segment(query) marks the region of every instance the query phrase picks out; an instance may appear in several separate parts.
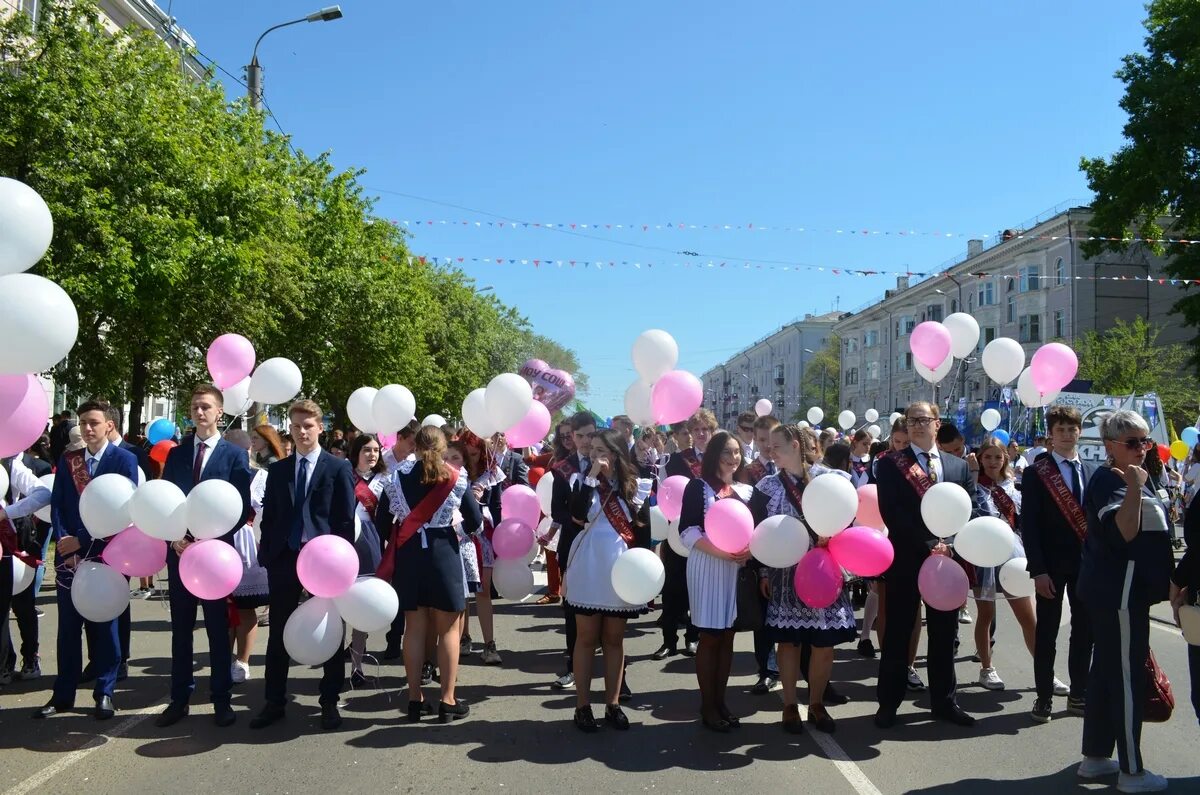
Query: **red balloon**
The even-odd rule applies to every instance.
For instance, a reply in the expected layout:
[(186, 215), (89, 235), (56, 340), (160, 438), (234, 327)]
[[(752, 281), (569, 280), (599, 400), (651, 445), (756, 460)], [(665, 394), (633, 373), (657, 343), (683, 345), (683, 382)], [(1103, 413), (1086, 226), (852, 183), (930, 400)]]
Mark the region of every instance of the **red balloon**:
[(1168, 464), (1172, 456), (1169, 447), (1160, 443), (1157, 447), (1158, 455), (1163, 464)]
[(164, 440), (153, 445), (149, 453), (150, 458), (160, 464), (165, 464), (169, 451), (178, 445), (172, 440)]
[(534, 467), (529, 469), (528, 475), (530, 483), (530, 485), (535, 487), (545, 473), (545, 469), (541, 467)]

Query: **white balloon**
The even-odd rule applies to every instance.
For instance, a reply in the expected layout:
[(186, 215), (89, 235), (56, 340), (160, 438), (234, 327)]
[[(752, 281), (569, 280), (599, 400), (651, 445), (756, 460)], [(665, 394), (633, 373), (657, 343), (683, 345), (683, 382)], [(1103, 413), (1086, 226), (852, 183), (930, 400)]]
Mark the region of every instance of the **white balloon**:
[[(51, 522), (51, 515), (52, 509), (50, 504), (47, 505), (35, 512), (35, 516), (40, 520), (47, 523)], [(39, 482), (47, 488), (53, 491), (55, 475), (52, 473), (40, 476)]]
[(412, 392), (404, 385), (390, 384), (378, 390), (372, 402), (372, 414), (378, 433), (396, 433), (415, 418), (416, 402)]
[(84, 489), (79, 500), (79, 512), (84, 526), (93, 539), (109, 538), (130, 525), (130, 505), (135, 489), (134, 482), (122, 474), (110, 473), (93, 478)]
[(1005, 592), (1014, 597), (1032, 597), (1035, 593), (1034, 583), (1027, 570), (1027, 559), (1023, 557), (1010, 559), (1002, 565), (999, 572), (999, 582)]
[(667, 372), (675, 369), (678, 359), (679, 351), (677, 343), (668, 332), (658, 329), (651, 329), (642, 333), (635, 339), (632, 350), (633, 363), (642, 380), (651, 385)]
[(288, 403), (299, 394), (303, 381), (300, 369), (292, 360), (282, 357), (275, 357), (262, 362), (256, 368), (251, 376), (248, 394), (254, 401), (265, 404), (276, 405)]
[(611, 573), (611, 583), (618, 597), (630, 605), (644, 605), (659, 594), (665, 582), (665, 569), (659, 557), (652, 551), (642, 548), (633, 548), (626, 551), (619, 556), (613, 566)]
[(1039, 393), (1032, 380), (1032, 371), (1027, 366), (1017, 379), (1017, 394), (1022, 403), (1030, 407), (1040, 407), (1050, 405), (1059, 396), (1061, 389), (1044, 395)]
[(113, 620), (123, 613), (128, 606), (130, 598), (129, 583), (119, 572), (105, 564), (93, 561), (86, 561), (77, 568), (70, 586), (71, 600), (77, 612), (86, 620), (96, 622), (105, 622)]
[(399, 601), (397, 593), (391, 584), (374, 576), (365, 576), (358, 578), (344, 594), (333, 598), (333, 602), (342, 618), (351, 628), (364, 632), (377, 632), (388, 628), (399, 612)]
[(806, 420), (801, 420), (797, 423), (798, 427), (806, 429), (811, 427), (810, 423)]
[(533, 572), (523, 560), (517, 559), (501, 559), (495, 561), (492, 576), (492, 581), (501, 597), (510, 600), (519, 601), (528, 596), (534, 590), (534, 579)]
[(250, 408), (253, 402), (249, 394), (252, 377), (248, 376), (237, 383), (227, 388), (222, 391), (224, 413), (231, 416), (240, 416), (245, 414)]
[(538, 482), (535, 488), (535, 493), (537, 497), (543, 514), (549, 516), (551, 512), (554, 478), (551, 472), (547, 471)]
[(913, 363), (914, 368), (919, 375), (929, 383), (939, 383), (948, 375), (954, 364), (954, 360), (952, 356), (947, 356), (939, 366), (931, 370), (914, 358)]
[(4, 343), (0, 348), (0, 375), (17, 375), (47, 371), (63, 360), (74, 345), (78, 334), (78, 315), (72, 300), (60, 286), (40, 276), (24, 273), (0, 276), (0, 318), (4, 318)]
[(20, 181), (0, 176), (0, 274), (10, 274), (26, 271), (40, 260), (49, 248), (53, 234), (53, 222), (50, 211), (42, 197), (34, 190)]
[(855, 424), (856, 418), (855, 413), (849, 410), (844, 410), (838, 414), (838, 421), (839, 427), (843, 430), (848, 430)]
[(756, 527), (750, 542), (750, 551), (754, 558), (767, 567), (785, 569), (795, 565), (809, 549), (810, 539), (807, 530), (798, 519), (784, 514), (779, 514), (767, 518)]
[(670, 528), (670, 523), (666, 518), (661, 509), (656, 505), (649, 508), (651, 535), (651, 539), (655, 541), (665, 541), (668, 536)]
[(802, 512), (808, 525), (814, 532), (823, 537), (835, 536), (851, 524), (857, 512), (858, 506), (858, 493), (849, 480), (834, 474), (816, 477), (805, 487), (802, 497)]
[(770, 415), (773, 409), (773, 405), (769, 399), (761, 398), (756, 402), (755, 407), (756, 415), (760, 417)]
[(1016, 538), (1011, 528), (1006, 521), (993, 516), (984, 516), (970, 520), (955, 537), (954, 546), (957, 553), (965, 560), (977, 566), (986, 567), (1001, 566), (1011, 558), (1015, 548)]
[(685, 558), (689, 556), (690, 550), (681, 542), (680, 533), (677, 523), (670, 523), (668, 529), (667, 541), (671, 549), (677, 554)]
[(981, 413), (980, 420), (982, 427), (987, 431), (991, 431), (998, 427), (1002, 419), (1000, 412), (993, 408), (988, 408)]
[(958, 311), (946, 317), (943, 324), (951, 334), (951, 354), (955, 357), (961, 359), (967, 357), (976, 349), (980, 334), (980, 329), (978, 323), (973, 316)]
[(499, 431), (507, 431), (523, 419), (528, 412), (533, 401), (531, 385), (516, 373), (503, 373), (492, 379), (487, 386), (485, 396), (485, 404), (488, 418)]
[(130, 502), (130, 518), (132, 523), (145, 533), (155, 538), (170, 542), (181, 540), (187, 532), (187, 518), (186, 497), (180, 488), (170, 481), (160, 479), (150, 481), (138, 487)]
[(447, 424), (445, 418), (437, 414), (431, 414), (422, 419), (422, 427), (431, 427), (442, 428)]
[(817, 425), (821, 423), (824, 418), (824, 413), (822, 409), (818, 407), (811, 407), (807, 413), (807, 421), (813, 425)]
[(985, 348), (982, 355), (982, 363), (986, 373), (992, 380), (1002, 385), (1009, 383), (1019, 376), (1025, 365), (1025, 352), (1021, 345), (1014, 339), (1006, 337), (1002, 337), (993, 340)]
[(973, 506), (970, 495), (957, 483), (942, 482), (934, 485), (926, 492), (921, 501), (921, 516), (926, 526), (932, 534), (941, 538), (947, 538), (961, 531), (970, 520)]
[(872, 408), (864, 412), (864, 420), (869, 423), (873, 423), (877, 422), (879, 418), (879, 414), (877, 410)]
[(0, 501), (6, 502), (9, 495), (8, 494), (10, 487), (10, 480), (7, 471), (2, 467), (0, 467)]
[(870, 434), (873, 439), (879, 439), (881, 436), (882, 430), (880, 426), (876, 424), (873, 424), (868, 426), (866, 430)]
[(531, 544), (525, 555), (521, 559), (527, 566), (531, 566), (538, 556), (540, 554), (541, 548), (540, 544), (536, 543), (536, 534), (535, 537), (535, 543)]
[(241, 494), (231, 483), (221, 480), (205, 480), (193, 487), (187, 496), (185, 504), (185, 511), (187, 526), (192, 535), (197, 539), (208, 539), (217, 538), (226, 534), (240, 525), (244, 516), (244, 506)]
[(369, 386), (364, 386), (355, 390), (349, 397), (347, 401), (347, 415), (352, 425), (362, 432), (368, 434), (376, 433), (377, 429), (373, 412), (373, 402), (379, 390)]
[(889, 417), (888, 422), (889, 426), (894, 424), (897, 420), (902, 418), (903, 414), (899, 412), (893, 412)]
[(636, 425), (648, 425), (653, 424), (654, 416), (651, 398), (652, 394), (651, 385), (639, 379), (629, 386), (625, 392), (624, 401), (625, 412)]
[(292, 613), (283, 629), (283, 643), (290, 658), (299, 664), (312, 666), (322, 664), (341, 651), (345, 633), (343, 621), (332, 599), (313, 597), (304, 602)]
[(485, 397), (486, 389), (481, 387), (474, 390), (467, 395), (462, 404), (462, 415), (464, 423), (474, 434), (485, 439), (493, 435), (496, 430), (487, 414)]
[(31, 567), (15, 556), (11, 556), (13, 571), (13, 580), (12, 595), (14, 596), (22, 592), (32, 585), (35, 575), (35, 568)]

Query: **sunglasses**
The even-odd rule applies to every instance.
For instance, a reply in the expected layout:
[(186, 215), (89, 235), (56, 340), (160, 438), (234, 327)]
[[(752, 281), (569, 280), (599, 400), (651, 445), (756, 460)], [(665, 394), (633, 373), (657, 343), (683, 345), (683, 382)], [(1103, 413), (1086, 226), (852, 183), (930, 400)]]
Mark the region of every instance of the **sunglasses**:
[(1154, 440), (1144, 437), (1140, 439), (1130, 439), (1124, 440), (1121, 444), (1129, 450), (1133, 451), (1144, 450), (1149, 450), (1154, 448), (1156, 444)]

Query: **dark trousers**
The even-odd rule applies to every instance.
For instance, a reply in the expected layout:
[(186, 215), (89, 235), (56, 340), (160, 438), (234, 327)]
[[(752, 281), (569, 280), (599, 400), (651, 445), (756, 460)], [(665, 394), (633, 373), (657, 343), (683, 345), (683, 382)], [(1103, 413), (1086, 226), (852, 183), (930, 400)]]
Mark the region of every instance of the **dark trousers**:
[[(131, 634), (131, 606), (127, 606), (125, 610), (116, 620), (118, 629), (119, 649), (119, 661), (127, 663), (130, 658)], [(85, 630), (88, 647), (88, 665), (94, 669), (96, 664), (92, 650), (94, 625), (89, 622)], [(125, 581), (129, 582), (130, 578), (126, 576)]]
[(1051, 574), (1056, 596), (1049, 600), (1035, 595), (1037, 625), (1035, 637), (1034, 666), (1035, 687), (1038, 699), (1050, 699), (1053, 695), (1053, 685), (1057, 638), (1061, 617), (1064, 594), (1069, 598), (1071, 610), (1071, 622), (1068, 651), (1068, 669), (1071, 698), (1084, 698), (1087, 690), (1088, 672), (1092, 657), (1093, 641), (1087, 610), (1077, 594), (1077, 575)]
[(95, 698), (113, 695), (120, 658), (118, 623), (116, 619), (104, 622), (85, 621), (74, 608), (69, 588), (73, 578), (73, 572), (60, 572), (56, 582), (56, 601), (58, 609), (58, 624), (57, 647), (58, 670), (53, 689), (53, 703), (61, 705), (73, 705), (83, 665), (82, 642), (86, 624), (90, 629), (90, 652), (96, 676), (93, 692)]
[[(19, 670), (19, 661), (31, 662), (38, 657), (39, 647), (38, 623), (35, 609), (35, 593), (30, 586), (19, 594), (11, 596), (13, 571), (11, 556), (0, 557), (0, 669)], [(21, 639), (19, 660), (17, 654), (17, 645), (12, 636), (12, 632), (8, 617), (10, 609), (16, 618), (17, 628)]]
[(1188, 654), (1192, 703), (1198, 721), (1200, 721), (1200, 646), (1194, 645), (1188, 645)]
[[(291, 661), (283, 642), (284, 631), (288, 620), (299, 605), (302, 588), (296, 572), (297, 551), (284, 550), (267, 568), (270, 588), (269, 605), (271, 624), (266, 654), (265, 679), (265, 696), (268, 703), (281, 707), (285, 706), (288, 674)], [(336, 705), (345, 680), (346, 665), (340, 649), (324, 663), (322, 677), (319, 688), (321, 706)]]
[(563, 604), (565, 637), (566, 645), (566, 664), (565, 671), (570, 674), (573, 670), (573, 658), (577, 635), (577, 628), (573, 609), (564, 601)]
[(195, 688), (193, 639), (198, 607), (202, 608), (205, 628), (209, 643), (210, 689), (212, 704), (230, 704), (232, 684), (231, 674), (232, 652), (229, 634), (227, 603), (223, 600), (201, 600), (186, 589), (179, 575), (179, 557), (172, 548), (168, 553), (168, 579), (172, 650), (170, 699), (173, 703), (186, 704)]
[(683, 629), (685, 633), (685, 644), (698, 642), (699, 634), (697, 629), (690, 621), (690, 607), (686, 576), (686, 558), (679, 555), (665, 543), (661, 546), (665, 573), (665, 581), (662, 593), (662, 608), (658, 622), (663, 634), (663, 644), (669, 648), (674, 649), (678, 647), (678, 630)]
[(1082, 751), (1085, 756), (1111, 758), (1115, 745), (1121, 770), (1127, 773), (1138, 773), (1143, 770), (1140, 749), (1143, 707), (1147, 682), (1145, 665), (1149, 649), (1149, 606), (1133, 605), (1127, 610), (1089, 610), (1094, 642), (1093, 658), (1088, 680), (1082, 744)]
[[(769, 664), (770, 655), (774, 646), (769, 637), (765, 624), (753, 632), (754, 654), (758, 669), (758, 674), (760, 678), (766, 677), (779, 678), (778, 671), (770, 669)], [(761, 614), (765, 617), (768, 599), (761, 596), (760, 591)]]
[(399, 610), (389, 629), (386, 634), (386, 643), (389, 648), (397, 649), (401, 647), (405, 630), (405, 611)]
[[(882, 712), (893, 713), (897, 711), (907, 691), (908, 651), (913, 627), (917, 617), (920, 598), (915, 568), (912, 572), (888, 573), (885, 593), (886, 625), (881, 652), (877, 688), (877, 701)], [(927, 664), (932, 711), (947, 710), (954, 706), (956, 685), (953, 644), (958, 624), (956, 611), (939, 611), (925, 604), (927, 631)]]

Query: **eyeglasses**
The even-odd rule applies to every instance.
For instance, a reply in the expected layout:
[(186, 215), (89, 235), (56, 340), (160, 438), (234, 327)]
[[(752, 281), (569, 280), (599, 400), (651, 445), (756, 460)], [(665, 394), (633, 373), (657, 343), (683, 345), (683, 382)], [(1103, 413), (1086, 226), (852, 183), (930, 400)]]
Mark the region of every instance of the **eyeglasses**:
[(1130, 451), (1147, 450), (1153, 449), (1156, 443), (1152, 439), (1144, 437), (1140, 439), (1131, 438), (1120, 443)]
[(748, 432), (753, 432), (754, 428), (753, 426), (741, 426), (740, 424), (739, 429), (740, 431), (750, 433)]
[(937, 417), (924, 416), (919, 417), (907, 417), (906, 419), (907, 423), (924, 427), (924, 426), (928, 426), (939, 421)]

